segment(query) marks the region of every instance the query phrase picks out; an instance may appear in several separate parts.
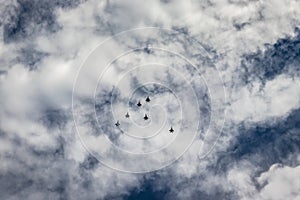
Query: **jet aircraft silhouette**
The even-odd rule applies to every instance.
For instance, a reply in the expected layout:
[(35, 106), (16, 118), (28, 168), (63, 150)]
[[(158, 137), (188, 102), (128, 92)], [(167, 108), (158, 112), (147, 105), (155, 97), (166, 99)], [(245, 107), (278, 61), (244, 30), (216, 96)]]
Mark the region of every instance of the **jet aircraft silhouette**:
[(144, 120), (148, 120), (149, 119), (147, 115), (147, 113), (146, 115), (145, 113)]
[(139, 107), (143, 105), (141, 103), (140, 100), (137, 104), (138, 107), (139, 105)]
[(145, 101), (148, 102), (150, 102), (151, 101), (149, 96), (148, 96)]

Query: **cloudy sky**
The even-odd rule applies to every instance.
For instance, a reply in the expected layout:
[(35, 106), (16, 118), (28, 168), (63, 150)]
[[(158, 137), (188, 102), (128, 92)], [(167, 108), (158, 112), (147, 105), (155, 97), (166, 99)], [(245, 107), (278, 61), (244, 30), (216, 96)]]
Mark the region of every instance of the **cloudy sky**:
[[(300, 0), (154, 0), (150, 1), (120, 0), (0, 0), (0, 199), (10, 200), (23, 199), (37, 200), (42, 199), (116, 199), (121, 200), (150, 199), (249, 200), (253, 199), (264, 200), (300, 200)], [(144, 101), (148, 95), (152, 101)], [(136, 106), (139, 100), (143, 106)], [(121, 126), (114, 126), (118, 120)], [(128, 111), (130, 118), (124, 117)], [(168, 132), (172, 126), (174, 133)], [(146, 113), (149, 119), (143, 119)]]

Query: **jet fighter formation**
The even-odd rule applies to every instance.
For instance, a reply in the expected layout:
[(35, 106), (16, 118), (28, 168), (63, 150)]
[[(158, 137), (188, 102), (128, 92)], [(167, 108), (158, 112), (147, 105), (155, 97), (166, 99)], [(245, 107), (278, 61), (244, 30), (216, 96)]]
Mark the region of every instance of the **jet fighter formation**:
[[(151, 100), (149, 96), (147, 96), (145, 100), (146, 103), (149, 103)], [(139, 100), (137, 104), (135, 104), (139, 107), (143, 106), (142, 105), (141, 101)], [(143, 118), (144, 120), (148, 120), (149, 118), (149, 117), (146, 113)], [(119, 127), (121, 125), (118, 120), (115, 124), (116, 127)], [(130, 118), (129, 112), (128, 111), (125, 115), (125, 118)], [(175, 131), (171, 125), (171, 127), (169, 131), (171, 133), (173, 133)]]

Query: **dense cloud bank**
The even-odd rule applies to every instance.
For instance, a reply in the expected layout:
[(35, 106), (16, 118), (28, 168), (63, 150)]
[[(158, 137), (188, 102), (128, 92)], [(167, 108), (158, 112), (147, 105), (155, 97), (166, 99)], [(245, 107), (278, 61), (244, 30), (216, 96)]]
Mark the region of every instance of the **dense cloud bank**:
[[(250, 1), (245, 0), (199, 1), (150, 1), (146, 3), (139, 1), (98, 1), (94, 0), (80, 1), (63, 0), (47, 1), (9, 0), (0, 2), (0, 28), (1, 32), (0, 53), (0, 199), (264, 199), (300, 199), (300, 110), (300, 0), (289, 0)], [(73, 119), (72, 102), (73, 82), (82, 63), (99, 44), (107, 38), (117, 33), (137, 27), (162, 27), (175, 30), (186, 37), (194, 37), (211, 57), (202, 64), (212, 64), (220, 71), (226, 93), (226, 117), (221, 137), (211, 132), (211, 138), (218, 138), (217, 142), (198, 136), (189, 150), (173, 164), (161, 170), (143, 174), (122, 173), (107, 167), (83, 148), (76, 131)], [(105, 113), (105, 118), (101, 118), (102, 128), (116, 140), (113, 128), (109, 127), (110, 119), (108, 103), (111, 95), (109, 90), (100, 95), (96, 107), (98, 112)], [(200, 109), (203, 116), (200, 121), (206, 125), (213, 105), (209, 99), (208, 90), (195, 80), (197, 95), (201, 98)], [(137, 94), (145, 94), (149, 91), (161, 98), (161, 103), (170, 100), (170, 91), (158, 87), (140, 88)], [(145, 59), (159, 58), (167, 62), (176, 60), (152, 51), (146, 47), (142, 52), (135, 51), (136, 55), (145, 55)], [(183, 48), (194, 50), (181, 37), (166, 38), (165, 44), (171, 41)], [(199, 159), (198, 155), (201, 142), (207, 142), (209, 147), (214, 147), (205, 158)], [(183, 88), (180, 81), (166, 76), (172, 86), (177, 89)], [(97, 125), (88, 119), (85, 124), (92, 130), (96, 130)], [(120, 61), (118, 70), (122, 71), (122, 64), (131, 63), (125, 59)], [(173, 112), (178, 104), (171, 104), (166, 112)], [(133, 78), (130, 86), (137, 86), (140, 80)], [(201, 57), (198, 52), (190, 51), (196, 60)], [(131, 148), (144, 148), (127, 142)], [(202, 67), (201, 72), (206, 73), (209, 68)], [(118, 92), (115, 97), (123, 97)]]

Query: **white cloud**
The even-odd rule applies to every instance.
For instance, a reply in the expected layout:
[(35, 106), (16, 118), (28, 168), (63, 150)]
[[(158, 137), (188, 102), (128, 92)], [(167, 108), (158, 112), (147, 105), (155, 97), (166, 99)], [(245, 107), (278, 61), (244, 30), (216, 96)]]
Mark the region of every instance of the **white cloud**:
[(260, 184), (265, 186), (260, 190), (260, 195), (261, 199), (268, 200), (276, 200), (287, 199), (296, 200), (300, 198), (300, 166), (292, 167), (287, 166), (273, 165), (268, 171), (264, 173), (257, 179)]
[(225, 186), (230, 190), (232, 190), (236, 192), (240, 199), (248, 200), (252, 199), (267, 200), (274, 200), (289, 199), (294, 200), (299, 199), (300, 195), (299, 190), (300, 167), (298, 166), (294, 167), (284, 166), (278, 164), (274, 164), (268, 171), (264, 172), (255, 178), (255, 183), (253, 180), (253, 174), (257, 172), (255, 172), (255, 167), (250, 165), (244, 165), (240, 163), (239, 166), (236, 166), (229, 171), (227, 178), (229, 185)]
[(300, 79), (291, 77), (284, 75), (280, 75), (274, 79), (266, 82), (264, 86), (258, 82), (251, 83), (251, 86), (247, 85), (241, 88), (237, 88), (232, 94), (231, 99), (231, 104), (229, 114), (230, 118), (236, 121), (240, 121), (257, 122), (266, 120), (273, 117), (279, 117), (284, 116), (290, 112), (291, 110), (299, 108), (300, 102)]

